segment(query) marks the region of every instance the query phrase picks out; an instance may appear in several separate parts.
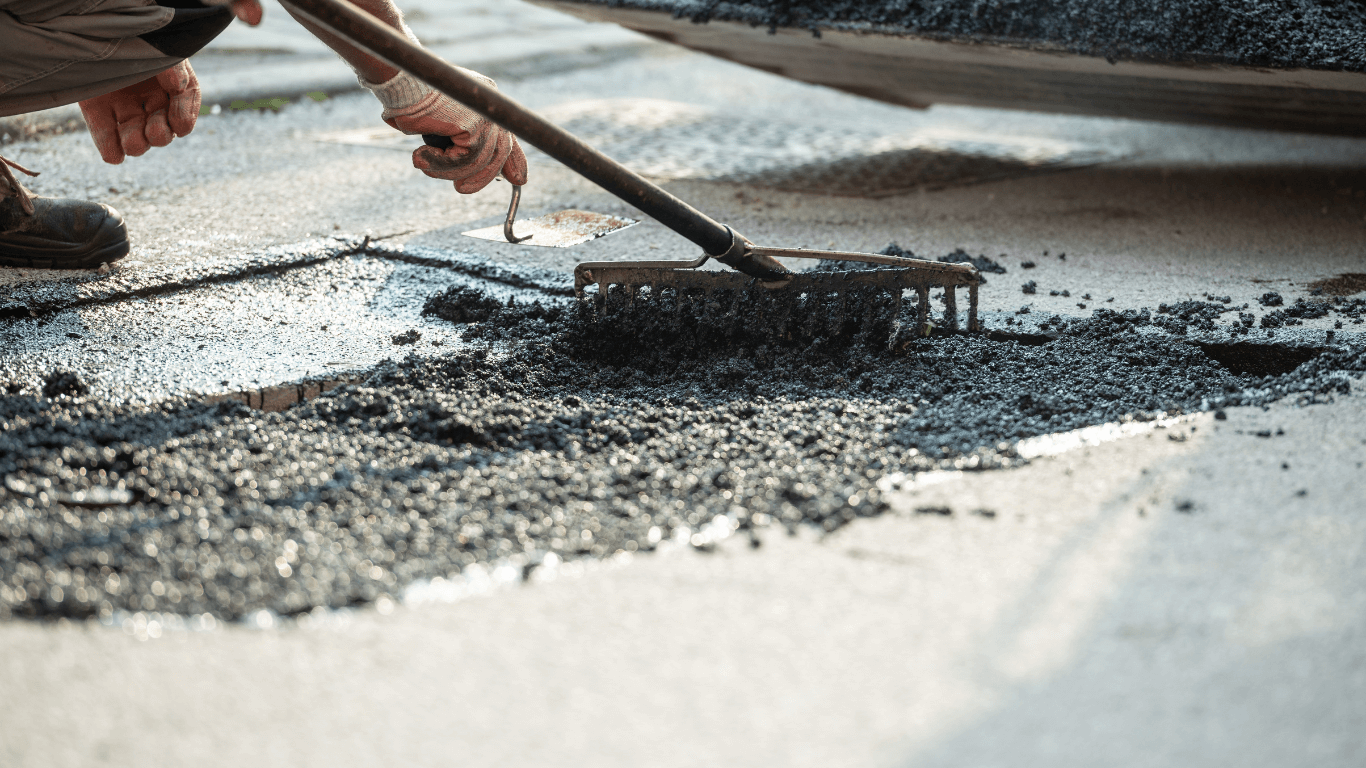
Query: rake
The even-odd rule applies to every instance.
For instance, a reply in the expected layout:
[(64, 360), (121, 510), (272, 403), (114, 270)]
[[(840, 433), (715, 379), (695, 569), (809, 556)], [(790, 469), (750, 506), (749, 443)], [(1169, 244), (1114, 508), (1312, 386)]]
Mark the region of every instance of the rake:
[[(914, 291), (917, 298), (917, 333), (928, 334), (932, 327), (929, 296), (931, 288), (944, 289), (943, 328), (959, 330), (956, 290), (961, 287), (969, 288), (968, 331), (978, 331), (978, 290), (982, 281), (978, 270), (971, 265), (865, 253), (760, 247), (499, 91), (487, 87), (346, 0), (283, 0), (284, 4), (392, 66), (405, 71), (453, 99), (468, 106), (700, 247), (703, 254), (694, 260), (585, 262), (575, 268), (575, 295), (606, 310), (616, 295), (630, 305), (643, 298), (671, 293), (679, 295), (766, 291), (775, 298), (789, 297), (792, 306), (810, 306), (813, 300), (840, 299), (882, 290), (893, 296), (898, 311), (905, 291)], [(851, 266), (847, 271), (793, 272), (778, 260), (785, 258), (828, 260)], [(525, 240), (512, 235), (520, 189), (516, 187), (502, 235), (511, 243)], [(712, 258), (731, 270), (701, 270)]]

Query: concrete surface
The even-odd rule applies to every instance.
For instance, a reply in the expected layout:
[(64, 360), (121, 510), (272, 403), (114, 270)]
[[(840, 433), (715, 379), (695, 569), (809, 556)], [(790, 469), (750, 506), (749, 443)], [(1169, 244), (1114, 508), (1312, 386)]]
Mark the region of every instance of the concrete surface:
[[(540, 59), (540, 65), (564, 66), (594, 56), (610, 56), (614, 52), (648, 46), (647, 38), (612, 25), (586, 23), (569, 16), (523, 4), (480, 0), (413, 0), (401, 4), (408, 24), (424, 45), (448, 60), (497, 74), (510, 68), (524, 68)], [(340, 92), (359, 90), (354, 75), (334, 53), (293, 20), (275, 0), (265, 0), (263, 23), (255, 28), (236, 22), (192, 60), (204, 91), (204, 103), (228, 106), (231, 101), (292, 97), (311, 91)]]
[[(1366, 417), (1359, 395), (1326, 405), (1237, 412), (1050, 457), (1013, 471), (910, 482), (898, 498), (899, 514), (856, 523), (824, 541), (769, 534), (756, 552), (733, 540), (712, 557), (682, 552), (443, 605), (362, 611), (264, 632), (237, 626), (205, 632), (12, 623), (0, 625), (0, 764), (22, 766), (163, 764), (692, 765), (1358, 765), (1362, 762), (1363, 622), (1361, 495)], [(894, 240), (920, 254), (987, 253), (1008, 267), (981, 294), (988, 310), (1087, 315), (1096, 305), (1128, 309), (1214, 293), (1247, 303), (1271, 289), (1293, 301), (1313, 279), (1366, 270), (1366, 141), (964, 109), (901, 110), (603, 32), (605, 55), (585, 50), (580, 34), (520, 4), (485, 3), (479, 45), (533, 20), (547, 47), (499, 78), (515, 97), (550, 112), (754, 240), (779, 245), (875, 250)], [(194, 135), (118, 167), (103, 166), (84, 133), (5, 146), (6, 155), (45, 174), (32, 185), (38, 193), (100, 198), (127, 214), (135, 251), (109, 274), (0, 270), (0, 306), (32, 308), (38, 318), (4, 320), (4, 364), (25, 365), (60, 355), (93, 380), (144, 381), (148, 391), (186, 391), (299, 377), (349, 354), (382, 357), (390, 320), (370, 278), (408, 270), (418, 282), (463, 279), (346, 253), (366, 233), (397, 249), (440, 249), (453, 264), (484, 258), (564, 272), (580, 259), (693, 256), (693, 247), (651, 222), (563, 253), (467, 240), (458, 232), (497, 221), (507, 201), (503, 184), (465, 198), (409, 168), (411, 141), (385, 136), (369, 95), (345, 95), (270, 112), (206, 115)], [(872, 199), (767, 188), (764, 179), (839, 176), (852, 162), (929, 147), (951, 160), (1053, 156), (1083, 167)], [(285, 27), (267, 27), (259, 45), (242, 28), (204, 57), (243, 62), (242, 74), (313, 55), (338, 83), (350, 75)], [(526, 215), (572, 206), (628, 215), (631, 210), (534, 152)], [(272, 337), (270, 323), (318, 307), (307, 266), (338, 277), (337, 314), (353, 313), (364, 339)], [(232, 295), (290, 296), (240, 323), (226, 321)], [(239, 343), (230, 366), (199, 348), (193, 334)], [(133, 347), (104, 346), (125, 322)], [(272, 289), (252, 275), (282, 270)], [(914, 513), (948, 503), (953, 516)], [(1253, 437), (1266, 427), (1284, 428), (1284, 437)], [(324, 78), (289, 87), (329, 89)], [(1032, 278), (1040, 294), (1018, 292)]]

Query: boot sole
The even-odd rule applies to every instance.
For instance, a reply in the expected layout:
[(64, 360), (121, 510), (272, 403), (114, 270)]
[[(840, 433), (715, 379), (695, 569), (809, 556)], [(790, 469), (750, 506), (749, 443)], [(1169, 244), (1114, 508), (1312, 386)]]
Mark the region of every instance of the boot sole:
[(116, 262), (129, 254), (130, 247), (122, 217), (109, 217), (101, 225), (92, 241), (104, 243), (92, 249), (90, 244), (71, 245), (66, 248), (26, 248), (21, 246), (0, 244), (0, 266), (21, 268), (61, 270), (66, 269), (96, 269), (102, 264)]

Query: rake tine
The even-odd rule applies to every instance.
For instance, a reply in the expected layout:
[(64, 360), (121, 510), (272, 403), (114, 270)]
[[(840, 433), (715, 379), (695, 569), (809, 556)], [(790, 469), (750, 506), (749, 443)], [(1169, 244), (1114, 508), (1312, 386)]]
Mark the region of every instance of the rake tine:
[(893, 341), (899, 336), (901, 327), (901, 314), (904, 304), (904, 296), (902, 291), (896, 291), (894, 295), (892, 318), (892, 330), (891, 337)]
[(757, 249), (762, 255), (812, 258), (817, 254), (843, 261), (859, 261), (875, 265), (872, 269), (831, 272), (793, 272), (780, 281), (767, 281), (739, 273), (698, 270), (701, 262), (600, 262), (581, 264), (575, 271), (576, 292), (584, 298), (584, 286), (598, 283), (599, 320), (607, 320), (614, 312), (636, 310), (643, 304), (658, 305), (665, 311), (670, 300), (679, 325), (692, 325), (682, 317), (685, 312), (714, 317), (716, 323), (737, 325), (784, 339), (798, 333), (810, 338), (843, 333), (853, 325), (863, 328), (876, 315), (891, 309), (893, 322), (880, 326), (899, 336), (907, 291), (915, 290), (915, 335), (922, 338), (932, 332), (931, 288), (945, 290), (942, 327), (953, 330), (961, 329), (956, 290), (963, 286), (969, 287), (968, 329), (980, 330), (978, 295), (979, 274), (969, 266), (866, 254)]
[(929, 305), (930, 299), (928, 286), (923, 285), (916, 286), (917, 300), (917, 311), (916, 336), (927, 336), (929, 329)]

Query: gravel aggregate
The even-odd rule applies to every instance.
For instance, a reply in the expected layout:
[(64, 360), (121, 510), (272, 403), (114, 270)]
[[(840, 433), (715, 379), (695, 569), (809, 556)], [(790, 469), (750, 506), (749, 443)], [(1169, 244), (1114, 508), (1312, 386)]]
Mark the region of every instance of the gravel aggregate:
[(48, 391), (0, 389), (0, 618), (109, 617), (120, 611), (156, 611), (237, 619), (263, 609), (285, 616), (397, 597), (415, 581), (450, 576), (476, 563), (519, 562), (529, 573), (549, 552), (566, 559), (651, 550), (663, 540), (694, 537), (721, 519), (730, 528), (813, 525), (827, 531), (888, 509), (879, 481), (891, 474), (947, 467), (986, 469), (1019, 463), (1011, 441), (1091, 425), (1185, 411), (1264, 403), (1293, 394), (1316, 401), (1347, 391), (1366, 367), (1362, 348), (1206, 347), (1160, 328), (1151, 313), (1097, 311), (1087, 321), (1050, 320), (1050, 337), (992, 333), (888, 339), (894, 318), (880, 311), (778, 334), (748, 306), (711, 302), (692, 316), (647, 302), (602, 316), (565, 299), (508, 305), (465, 286), (431, 298), (427, 313), (466, 320), (465, 345), (382, 364), (364, 379), (277, 414), (187, 400), (115, 407), (84, 395), (69, 373), (53, 372)]

